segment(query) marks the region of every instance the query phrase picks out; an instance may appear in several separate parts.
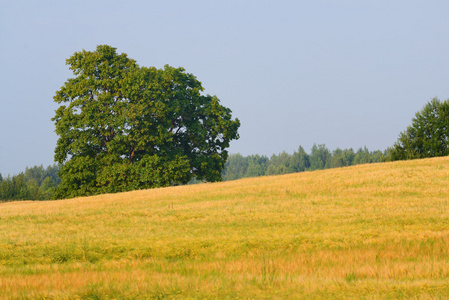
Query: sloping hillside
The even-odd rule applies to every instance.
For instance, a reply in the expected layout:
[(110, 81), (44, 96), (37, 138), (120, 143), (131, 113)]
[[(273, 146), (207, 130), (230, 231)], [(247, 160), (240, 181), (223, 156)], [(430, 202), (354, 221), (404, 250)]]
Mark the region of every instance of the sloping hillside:
[(54, 298), (137, 299), (172, 297), (185, 298), (335, 297), (441, 297), (449, 295), (449, 157), (377, 164), (218, 183), (176, 187), (56, 201), (0, 203), (0, 299)]

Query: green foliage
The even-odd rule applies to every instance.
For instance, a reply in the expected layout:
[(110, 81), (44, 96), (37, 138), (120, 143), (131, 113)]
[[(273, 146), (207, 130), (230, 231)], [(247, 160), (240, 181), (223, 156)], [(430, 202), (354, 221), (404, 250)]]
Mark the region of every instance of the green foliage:
[(330, 168), (337, 168), (346, 166), (347, 164), (346, 158), (343, 152), (340, 148), (337, 148), (337, 149), (333, 151), (332, 157), (330, 161)]
[(272, 155), (270, 159), (270, 163), (267, 168), (266, 175), (274, 175), (291, 173), (292, 169), (290, 163), (290, 155), (288, 154), (285, 151), (278, 155)]
[(35, 166), (31, 168), (26, 167), (25, 172), (11, 177), (12, 176), (0, 180), (0, 201), (23, 200), (44, 200), (51, 199), (59, 181), (58, 175), (59, 165), (48, 166), (45, 170), (42, 165), (40, 166)]
[(248, 158), (242, 156), (242, 155), (238, 153), (229, 156), (227, 161), (225, 164), (225, 169), (223, 177), (223, 179), (227, 181), (229, 180), (233, 180), (245, 177), (246, 172), (247, 174), (248, 162)]
[(291, 166), (293, 171), (296, 172), (301, 172), (309, 169), (310, 167), (310, 158), (308, 154), (307, 154), (302, 146), (299, 146), (298, 151), (299, 152), (294, 152), (292, 157), (291, 160)]
[(371, 153), (367, 148), (366, 146), (363, 148), (359, 148), (354, 157), (354, 164), (362, 164), (371, 163), (377, 161), (381, 161), (382, 157), (382, 152), (380, 151), (376, 151)]
[(223, 180), (233, 180), (248, 177), (255, 177), (267, 175), (277, 175), (298, 172), (318, 170), (326, 168), (335, 168), (355, 165), (360, 164), (382, 162), (386, 154), (380, 151), (369, 151), (367, 147), (361, 148), (355, 153), (352, 148), (343, 150), (338, 148), (332, 152), (323, 144), (318, 145), (314, 144), (309, 155), (307, 154), (302, 146), (299, 146), (298, 150), (291, 155), (285, 152), (278, 155), (272, 155), (270, 159), (265, 156), (253, 155), (245, 157), (240, 154), (234, 154), (230, 155), (224, 169), (223, 174)]
[(449, 99), (442, 102), (438, 99), (434, 98), (423, 107), (421, 111), (417, 112), (412, 120), (412, 124), (405, 131), (401, 132), (397, 141), (389, 150), (389, 160), (401, 160), (421, 158), (443, 156), (449, 155)]
[(35, 166), (31, 168), (26, 167), (24, 175), (30, 180), (34, 180), (37, 184), (38, 186), (41, 185), (41, 184), (44, 179), (45, 175), (45, 171), (42, 165), (40, 166)]
[(331, 153), (327, 147), (323, 144), (319, 144), (319, 145), (314, 144), (311, 150), (310, 161), (311, 169), (315, 169), (313, 170), (328, 168), (330, 167), (331, 157)]
[(139, 67), (134, 60), (128, 58), (126, 54), (117, 54), (115, 48), (103, 44), (93, 52), (84, 51), (76, 53), (66, 61), (76, 76), (67, 80), (63, 87), (55, 94), (54, 101), (60, 105), (53, 120), (59, 137), (55, 151), (55, 160), (63, 164), (59, 175), (62, 180), (54, 194), (58, 198), (115, 192), (188, 183), (193, 177), (198, 180), (217, 181), (222, 179), (221, 173), (228, 156), (227, 149), (231, 140), (238, 138), (239, 119), (232, 120), (231, 110), (221, 105), (218, 97), (202, 94), (203, 88), (194, 75), (185, 72), (184, 68), (174, 68), (167, 65), (162, 69)]
[(0, 191), (0, 199), (3, 200), (17, 199), (20, 200), (31, 199), (36, 193), (36, 183), (31, 181), (28, 187), (25, 177), (23, 173), (20, 174), (12, 177), (8, 177), (1, 182)]
[(267, 169), (268, 158), (264, 156), (256, 155), (252, 155), (248, 157), (248, 167), (246, 172), (245, 177), (256, 177), (264, 175), (266, 173)]
[(43, 199), (51, 199), (54, 192), (55, 192), (57, 185), (57, 183), (50, 177), (46, 177), (43, 181), (39, 188), (39, 193), (42, 195)]

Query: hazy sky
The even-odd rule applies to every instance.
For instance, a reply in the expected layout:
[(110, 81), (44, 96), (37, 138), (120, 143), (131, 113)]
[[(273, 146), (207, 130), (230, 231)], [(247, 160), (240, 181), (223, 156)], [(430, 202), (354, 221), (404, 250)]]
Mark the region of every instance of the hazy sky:
[(51, 119), (57, 106), (53, 101), (54, 94), (72, 74), (64, 62), (76, 51), (84, 50), (94, 51), (97, 45), (108, 44), (127, 54), (140, 65), (162, 67), (166, 64), (183, 67), (201, 81), (206, 93), (218, 96), (224, 106), (229, 107), (241, 122), (240, 139), (231, 143), (230, 153), (273, 155), (285, 151), (292, 154), (301, 144), (308, 153), (314, 143), (325, 143), (330, 149), (368, 146), (369, 150), (385, 149), (396, 141), (399, 133), (409, 125), (414, 114), (435, 96), (443, 100), (449, 98), (449, 1), (373, 0), (253, 1), (247, 0), (205, 1), (114, 1), (76, 0), (64, 1), (0, 0), (0, 174), (18, 174), (28, 166), (52, 164), (57, 137)]

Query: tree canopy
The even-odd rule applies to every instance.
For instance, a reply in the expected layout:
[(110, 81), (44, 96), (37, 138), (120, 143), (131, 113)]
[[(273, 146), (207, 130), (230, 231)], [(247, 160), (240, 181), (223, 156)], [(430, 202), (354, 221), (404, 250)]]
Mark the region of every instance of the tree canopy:
[(221, 105), (217, 97), (203, 94), (203, 87), (194, 75), (185, 72), (184, 68), (175, 68), (167, 65), (162, 69), (151, 67), (141, 67), (125, 54), (117, 54), (116, 49), (106, 45), (100, 45), (94, 52), (84, 51), (74, 53), (66, 62), (76, 77), (68, 79), (54, 97), (54, 101), (60, 105), (53, 119), (58, 137), (54, 160), (62, 164), (59, 175), (61, 181), (55, 194), (56, 198), (71, 197), (188, 183), (192, 178), (209, 181), (221, 181), (221, 173), (228, 156), (227, 150), (231, 140), (238, 139), (239, 119), (232, 119), (230, 109)]
[(424, 106), (421, 110), (417, 112), (412, 120), (412, 123), (405, 131), (401, 132), (397, 141), (389, 150), (391, 160), (400, 160), (431, 157), (444, 156), (449, 155), (449, 99), (442, 102), (437, 98), (434, 98)]

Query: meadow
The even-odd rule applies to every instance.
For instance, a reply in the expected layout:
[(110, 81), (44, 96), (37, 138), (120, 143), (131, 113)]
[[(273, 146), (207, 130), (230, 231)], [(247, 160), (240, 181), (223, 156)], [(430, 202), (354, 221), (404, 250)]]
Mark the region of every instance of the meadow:
[(55, 201), (25, 201), (0, 204), (0, 299), (144, 299), (177, 298), (294, 298), (449, 298), (449, 157), (440, 158), (373, 164), (277, 176), (270, 176), (210, 184), (191, 185)]

